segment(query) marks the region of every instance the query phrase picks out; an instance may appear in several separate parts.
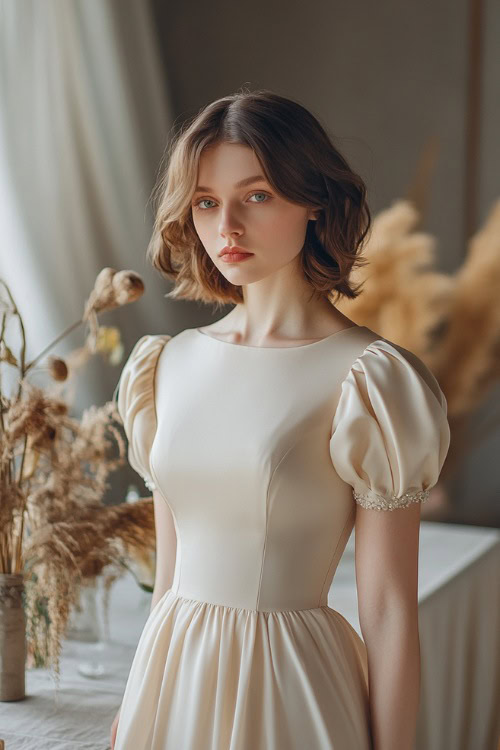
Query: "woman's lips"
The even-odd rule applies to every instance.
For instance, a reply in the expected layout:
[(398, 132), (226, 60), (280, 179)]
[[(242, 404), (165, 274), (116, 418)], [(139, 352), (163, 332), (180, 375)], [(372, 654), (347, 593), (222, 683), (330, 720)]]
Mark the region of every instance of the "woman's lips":
[(224, 262), (236, 262), (241, 261), (253, 256), (253, 253), (239, 252), (227, 252), (222, 255), (221, 258)]

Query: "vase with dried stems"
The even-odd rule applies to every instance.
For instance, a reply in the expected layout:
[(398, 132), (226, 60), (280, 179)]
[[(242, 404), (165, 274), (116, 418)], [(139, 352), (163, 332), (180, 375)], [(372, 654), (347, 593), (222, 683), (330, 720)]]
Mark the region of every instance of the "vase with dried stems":
[[(26, 339), (24, 321), (7, 283), (0, 277), (0, 701), (15, 701), (25, 698), (25, 667), (51, 667), (59, 685), (61, 640), (65, 634), (71, 607), (77, 602), (80, 587), (93, 582), (102, 574), (108, 594), (111, 583), (130, 569), (128, 562), (134, 559), (149, 562), (154, 532), (154, 516), (151, 497), (132, 503), (102, 504), (109, 474), (126, 462), (126, 443), (115, 401), (110, 401), (99, 407), (93, 405), (84, 411), (80, 419), (70, 416), (70, 402), (63, 392), (79, 367), (97, 352), (113, 365), (121, 361), (123, 350), (118, 329), (99, 325), (98, 314), (137, 300), (144, 292), (143, 280), (134, 272), (104, 268), (97, 277), (94, 287), (85, 304), (82, 318), (63, 332), (30, 362), (26, 362)], [(44, 367), (37, 366), (50, 349), (83, 322), (89, 326), (84, 345), (63, 358), (50, 355)], [(15, 355), (6, 340), (10, 321), (17, 321), (19, 328), (19, 353)], [(43, 389), (28, 380), (34, 370), (49, 372), (50, 381)], [(9, 394), (4, 383), (3, 366), (16, 371)]]

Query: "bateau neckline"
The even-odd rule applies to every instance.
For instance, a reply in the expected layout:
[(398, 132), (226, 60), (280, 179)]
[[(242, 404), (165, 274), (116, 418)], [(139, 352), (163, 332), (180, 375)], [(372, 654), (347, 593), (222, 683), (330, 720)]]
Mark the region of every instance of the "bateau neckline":
[(344, 328), (318, 340), (305, 344), (290, 346), (278, 346), (274, 347), (260, 346), (255, 346), (243, 344), (237, 344), (233, 342), (224, 341), (201, 331), (198, 327), (191, 329), (200, 336), (219, 344), (235, 348), (244, 349), (269, 351), (295, 350), (313, 347), (319, 345), (351, 330), (366, 330), (366, 326), (355, 325)]

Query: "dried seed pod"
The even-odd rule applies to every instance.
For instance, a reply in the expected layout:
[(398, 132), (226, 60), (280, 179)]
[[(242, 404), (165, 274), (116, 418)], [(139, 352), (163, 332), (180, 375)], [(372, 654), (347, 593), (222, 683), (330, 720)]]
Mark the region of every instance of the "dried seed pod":
[(140, 275), (130, 270), (117, 271), (108, 267), (102, 270), (97, 277), (94, 287), (85, 305), (83, 320), (89, 320), (93, 314), (116, 308), (134, 301), (142, 296), (144, 289), (144, 283)]
[(66, 362), (62, 358), (54, 356), (50, 356), (48, 359), (50, 373), (53, 379), (57, 381), (65, 381), (68, 376), (68, 368)]
[(133, 302), (140, 298), (144, 292), (144, 283), (139, 274), (129, 270), (125, 270), (116, 273), (112, 282), (116, 304), (120, 306)]

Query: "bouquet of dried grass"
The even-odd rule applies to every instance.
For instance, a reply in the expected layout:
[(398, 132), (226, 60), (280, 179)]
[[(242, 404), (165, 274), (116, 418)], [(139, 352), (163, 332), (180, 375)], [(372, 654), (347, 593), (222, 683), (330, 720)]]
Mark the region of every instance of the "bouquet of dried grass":
[[(31, 362), (25, 363), (26, 341), (23, 319), (7, 284), (0, 280), (0, 573), (23, 573), (28, 666), (52, 667), (58, 684), (61, 641), (65, 633), (71, 606), (78, 601), (80, 586), (93, 581), (104, 572), (105, 591), (108, 596), (111, 583), (128, 569), (127, 559), (135, 559), (149, 566), (154, 532), (154, 516), (151, 498), (112, 506), (103, 505), (102, 498), (108, 487), (107, 476), (125, 463), (126, 445), (120, 429), (121, 420), (113, 401), (86, 409), (80, 420), (70, 417), (68, 400), (61, 396), (61, 384), (70, 382), (77, 369), (93, 354), (100, 351), (112, 364), (121, 361), (123, 350), (118, 329), (99, 326), (97, 314), (134, 301), (144, 293), (142, 278), (133, 272), (104, 268), (98, 276), (93, 290), (86, 303), (82, 319), (62, 333)], [(67, 334), (82, 323), (88, 323), (89, 329), (84, 345), (65, 358), (48, 357), (48, 369), (52, 377), (51, 387), (43, 389), (30, 383), (27, 377), (49, 350)], [(14, 319), (18, 321), (21, 339), (20, 354), (16, 356), (6, 342), (7, 324)], [(5, 365), (18, 369), (14, 391), (9, 396), (2, 391), (2, 369)]]

